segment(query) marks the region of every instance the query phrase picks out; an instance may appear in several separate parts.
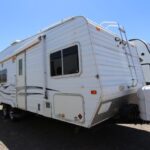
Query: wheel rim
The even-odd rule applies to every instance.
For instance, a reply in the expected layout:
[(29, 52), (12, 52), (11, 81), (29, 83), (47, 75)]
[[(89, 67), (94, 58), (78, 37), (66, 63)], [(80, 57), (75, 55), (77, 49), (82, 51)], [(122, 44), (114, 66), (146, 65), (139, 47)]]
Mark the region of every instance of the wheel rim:
[(13, 113), (14, 115), (13, 111), (10, 111), (9, 114), (10, 119), (13, 120), (14, 118), (14, 117)]
[(4, 107), (3, 110), (3, 115), (5, 118), (8, 114), (7, 108)]

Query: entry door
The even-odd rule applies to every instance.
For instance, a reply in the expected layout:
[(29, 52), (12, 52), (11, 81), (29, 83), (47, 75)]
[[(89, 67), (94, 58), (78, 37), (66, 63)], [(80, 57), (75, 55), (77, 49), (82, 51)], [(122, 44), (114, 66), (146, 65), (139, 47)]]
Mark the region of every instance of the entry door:
[(17, 79), (17, 100), (18, 108), (22, 109), (26, 109), (26, 84), (25, 79), (26, 81), (25, 77), (26, 71), (25, 56), (25, 53), (22, 53), (18, 55), (17, 58), (17, 64), (16, 62), (17, 66), (17, 77), (16, 75)]

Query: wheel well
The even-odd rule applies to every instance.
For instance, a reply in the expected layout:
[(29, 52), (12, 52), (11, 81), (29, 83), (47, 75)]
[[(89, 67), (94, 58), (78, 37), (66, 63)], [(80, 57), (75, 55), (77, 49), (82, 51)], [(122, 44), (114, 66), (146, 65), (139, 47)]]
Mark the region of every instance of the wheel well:
[(14, 108), (14, 105), (10, 103), (9, 104), (7, 103), (0, 103), (0, 105), (4, 105)]

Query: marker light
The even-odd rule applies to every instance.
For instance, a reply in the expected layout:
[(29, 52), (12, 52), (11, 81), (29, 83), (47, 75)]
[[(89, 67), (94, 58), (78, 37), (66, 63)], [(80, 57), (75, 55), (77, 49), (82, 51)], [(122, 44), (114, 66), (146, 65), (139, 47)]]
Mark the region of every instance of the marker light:
[(98, 94), (97, 93), (97, 91), (95, 90), (91, 90), (91, 94), (94, 95)]
[(100, 27), (96, 26), (96, 30), (99, 31), (101, 30)]

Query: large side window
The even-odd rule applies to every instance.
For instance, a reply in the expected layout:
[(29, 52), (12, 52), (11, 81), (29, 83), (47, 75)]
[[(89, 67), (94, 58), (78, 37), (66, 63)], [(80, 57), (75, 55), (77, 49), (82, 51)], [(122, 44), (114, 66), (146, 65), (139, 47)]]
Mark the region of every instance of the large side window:
[(58, 76), (63, 75), (74, 74), (79, 72), (79, 65), (78, 50), (78, 46), (76, 45), (74, 46), (72, 46), (65, 49), (60, 50), (54, 53), (50, 54), (50, 64), (51, 72), (51, 76)]
[(52, 53), (50, 56), (50, 60), (51, 70), (51, 76), (57, 76), (62, 75), (62, 64), (61, 55), (61, 51), (57, 51), (59, 52)]
[(3, 82), (7, 82), (7, 70), (5, 68), (2, 72), (2, 80)]
[(0, 73), (0, 83), (4, 83), (7, 82), (7, 69), (3, 69), (5, 70), (1, 70)]
[(68, 74), (72, 74), (80, 72), (79, 71), (79, 67), (78, 52), (78, 46), (76, 46), (78, 45), (67, 48), (63, 50), (63, 63), (64, 75)]
[(18, 64), (18, 74), (21, 75), (23, 74), (23, 64), (22, 59), (19, 59)]
[(0, 83), (2, 83), (2, 79), (1, 70), (0, 73)]

